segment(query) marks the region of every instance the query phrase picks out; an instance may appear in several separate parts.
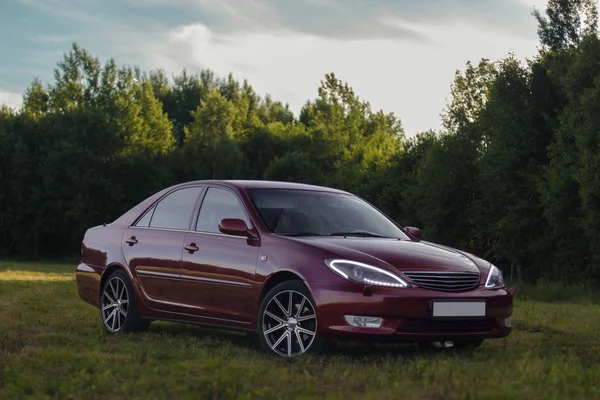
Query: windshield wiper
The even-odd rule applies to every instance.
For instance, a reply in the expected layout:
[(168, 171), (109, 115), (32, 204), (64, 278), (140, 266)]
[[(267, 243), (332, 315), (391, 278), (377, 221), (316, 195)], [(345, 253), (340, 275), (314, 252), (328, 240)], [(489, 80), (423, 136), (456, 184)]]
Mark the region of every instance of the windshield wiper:
[(331, 236), (335, 236), (354, 237), (368, 237), (381, 238), (396, 239), (400, 239), (398, 238), (385, 236), (366, 231), (362, 231), (358, 230), (357, 231), (345, 232), (337, 232), (331, 233), (330, 237)]

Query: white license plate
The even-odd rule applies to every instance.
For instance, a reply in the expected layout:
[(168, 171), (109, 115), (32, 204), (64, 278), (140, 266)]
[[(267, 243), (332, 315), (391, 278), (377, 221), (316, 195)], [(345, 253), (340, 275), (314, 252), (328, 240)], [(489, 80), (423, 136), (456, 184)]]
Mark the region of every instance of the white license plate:
[(433, 317), (480, 317), (486, 315), (486, 303), (482, 301), (474, 302), (452, 302), (450, 301), (438, 302), (433, 301)]

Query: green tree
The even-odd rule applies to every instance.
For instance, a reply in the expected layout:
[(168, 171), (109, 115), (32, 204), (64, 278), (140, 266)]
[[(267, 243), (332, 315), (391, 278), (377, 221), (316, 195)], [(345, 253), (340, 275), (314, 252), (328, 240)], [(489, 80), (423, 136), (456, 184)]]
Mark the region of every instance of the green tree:
[(536, 264), (535, 251), (538, 241), (542, 240), (539, 233), (545, 231), (542, 206), (537, 186), (537, 182), (547, 162), (546, 148), (552, 139), (552, 134), (534, 117), (543, 111), (535, 107), (531, 72), (519, 63), (516, 59), (509, 57), (501, 62), (498, 67), (498, 73), (490, 92), (490, 98), (478, 121), (480, 128), (485, 130), (488, 137), (488, 146), (477, 162), (478, 172), (477, 186), (478, 194), (475, 202), (472, 220), (479, 246), (482, 250), (487, 250), (486, 255), (497, 261), (517, 265), (524, 265), (524, 271), (537, 278), (546, 268), (545, 263)]
[[(489, 99), (489, 92), (494, 82), (496, 75), (496, 65), (487, 59), (482, 59), (475, 67), (469, 60), (464, 71), (457, 70), (450, 90), (451, 98), (442, 115), (442, 119), (444, 124), (445, 129), (449, 132), (468, 135), (474, 122), (476, 122)], [(478, 136), (474, 140), (482, 140)]]
[(534, 10), (533, 14), (538, 22), (538, 34), (542, 45), (546, 46), (554, 50), (557, 50), (576, 46), (584, 37), (597, 34), (598, 25), (598, 8), (596, 0), (549, 0), (546, 9), (546, 17), (538, 10)]
[(237, 175), (242, 156), (234, 139), (232, 126), (235, 116), (235, 107), (230, 101), (217, 91), (212, 90), (196, 111), (192, 112), (193, 122), (185, 129), (186, 147), (185, 168), (192, 176), (215, 179), (226, 177), (233, 177)]
[(269, 165), (265, 171), (263, 179), (269, 180), (295, 182), (313, 184), (320, 184), (320, 172), (317, 167), (312, 161), (308, 154), (300, 152), (292, 152), (280, 157), (275, 158)]

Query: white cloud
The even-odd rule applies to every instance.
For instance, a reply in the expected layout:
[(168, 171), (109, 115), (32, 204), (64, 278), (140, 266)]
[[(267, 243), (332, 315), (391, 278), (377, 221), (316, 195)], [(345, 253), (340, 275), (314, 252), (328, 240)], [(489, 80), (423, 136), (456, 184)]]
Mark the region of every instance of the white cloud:
[(483, 57), (494, 60), (504, 57), (511, 51), (520, 57), (528, 57), (534, 54), (537, 41), (535, 34), (535, 24), (532, 20), (529, 37), (495, 34), (469, 25), (435, 26), (410, 26), (416, 31), (427, 29), (428, 36), (435, 39), (428, 43), (388, 39), (354, 40), (340, 40), (299, 33), (259, 33), (220, 34), (201, 24), (182, 26), (172, 30), (159, 43), (155, 42), (146, 49), (146, 64), (150, 67), (177, 73), (184, 67), (194, 72), (207, 67), (222, 76), (231, 71), (238, 79), (247, 79), (259, 93), (269, 93), (275, 99), (290, 103), (293, 110), (298, 112), (307, 99), (315, 99), (320, 81), (326, 73), (333, 72), (341, 79), (348, 82), (360, 97), (370, 102), (374, 108), (394, 113), (402, 119), (408, 134), (440, 127), (440, 114), (444, 108), (455, 70), (463, 67), (468, 60), (477, 61)]
[(0, 90), (0, 106), (4, 105), (8, 106), (12, 108), (19, 109), (22, 105), (22, 94), (13, 92)]
[(392, 38), (410, 40), (425, 40), (426, 37), (404, 26), (391, 26), (385, 23), (386, 18), (392, 17), (407, 21), (435, 24), (451, 24), (456, 22), (478, 24), (489, 30), (508, 32), (512, 34), (523, 34), (523, 27), (527, 25), (527, 8), (530, 0), (366, 0), (126, 0), (135, 4), (169, 5), (173, 7), (184, 7), (192, 14), (197, 13), (199, 22), (216, 31), (224, 33), (289, 31), (339, 39)]
[[(51, 43), (70, 38), (102, 58), (115, 57), (118, 63), (137, 64), (144, 69), (161, 68), (170, 73), (180, 73), (184, 67), (191, 71), (209, 68), (222, 77), (231, 71), (238, 79), (247, 79), (260, 94), (269, 93), (275, 99), (288, 102), (297, 113), (307, 100), (316, 98), (318, 85), (325, 73), (332, 72), (352, 86), (360, 97), (371, 102), (373, 107), (396, 113), (403, 121), (408, 134), (438, 127), (455, 70), (463, 68), (467, 60), (476, 62), (483, 57), (497, 60), (512, 51), (520, 58), (533, 56), (537, 43), (536, 22), (528, 13), (535, 6), (545, 10), (546, 0), (409, 0), (257, 0), (125, 0), (130, 4), (159, 12), (164, 7), (184, 10), (194, 23), (176, 26), (178, 20), (151, 17), (152, 12), (136, 15), (118, 13), (120, 1), (110, 1), (101, 9), (107, 14), (97, 15), (81, 6), (88, 0), (79, 0), (76, 8), (68, 0), (18, 0), (70, 21), (84, 22), (87, 28), (71, 35), (50, 37), (39, 34), (34, 38)], [(52, 55), (51, 66), (61, 57)]]

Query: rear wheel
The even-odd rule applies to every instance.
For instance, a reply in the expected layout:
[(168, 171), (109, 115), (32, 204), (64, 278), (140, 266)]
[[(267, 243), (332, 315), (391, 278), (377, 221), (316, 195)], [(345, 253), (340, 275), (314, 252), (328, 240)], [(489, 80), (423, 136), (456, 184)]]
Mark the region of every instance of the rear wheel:
[(292, 357), (317, 350), (318, 338), (316, 309), (309, 292), (301, 281), (287, 281), (279, 284), (269, 291), (262, 302), (259, 314), (259, 339), (264, 350), (272, 354), (287, 357)]
[(117, 270), (110, 275), (103, 285), (101, 294), (100, 305), (101, 317), (105, 331), (109, 333), (121, 333), (141, 331), (145, 330), (150, 326), (150, 321), (141, 318), (137, 308), (137, 304), (133, 287), (126, 272), (122, 270)]

